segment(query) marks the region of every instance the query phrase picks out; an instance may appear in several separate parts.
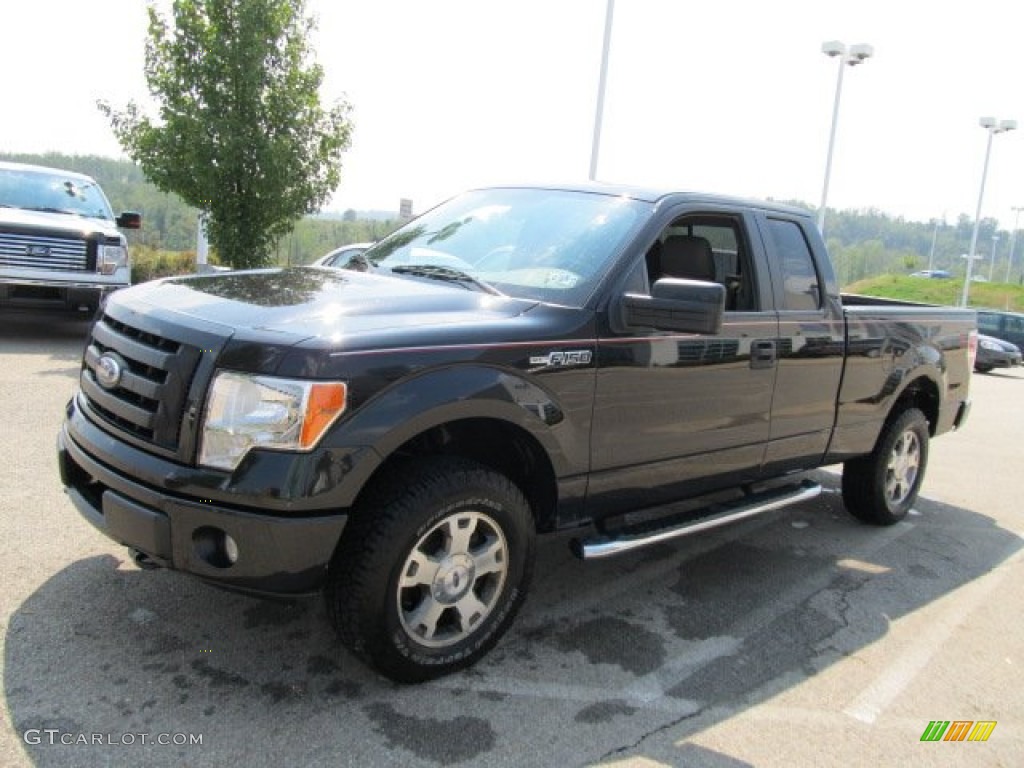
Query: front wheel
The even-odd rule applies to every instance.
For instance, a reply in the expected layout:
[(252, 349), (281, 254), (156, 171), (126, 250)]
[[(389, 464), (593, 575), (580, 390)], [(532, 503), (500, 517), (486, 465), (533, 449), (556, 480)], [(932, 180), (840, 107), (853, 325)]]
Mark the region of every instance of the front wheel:
[(842, 490), (844, 502), (849, 512), (861, 521), (877, 525), (891, 525), (903, 519), (916, 501), (927, 465), (929, 432), (927, 419), (919, 409), (911, 408), (904, 411), (885, 425), (871, 454), (845, 462), (842, 480)]
[(330, 569), (326, 594), (328, 612), (344, 644), (386, 676), (398, 682), (417, 682), (435, 678), (468, 666), (480, 659), (496, 642), (511, 623), (526, 594), (534, 555), (534, 527), (529, 507), (520, 490), (508, 478), (475, 463), (453, 458), (439, 458), (418, 462), (400, 476), (396, 474), (376, 488), (348, 526)]

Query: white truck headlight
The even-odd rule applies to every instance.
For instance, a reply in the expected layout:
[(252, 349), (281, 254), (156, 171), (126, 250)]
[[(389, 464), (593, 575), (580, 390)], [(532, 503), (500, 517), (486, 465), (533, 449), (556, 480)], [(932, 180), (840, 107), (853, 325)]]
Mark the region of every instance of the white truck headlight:
[(111, 275), (115, 273), (118, 268), (127, 266), (128, 262), (128, 254), (127, 247), (123, 245), (100, 245), (98, 253), (98, 269), (101, 274), (106, 275)]
[(220, 371), (214, 376), (203, 419), (199, 456), (200, 465), (232, 471), (250, 449), (255, 448), (301, 451), (312, 449), (330, 426), (346, 409), (347, 391), (346, 383), (298, 380), (225, 371)]

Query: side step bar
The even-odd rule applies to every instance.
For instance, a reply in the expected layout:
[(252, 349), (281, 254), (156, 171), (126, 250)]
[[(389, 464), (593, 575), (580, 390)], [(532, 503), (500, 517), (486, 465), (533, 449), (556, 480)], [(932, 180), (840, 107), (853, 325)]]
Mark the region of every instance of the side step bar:
[(800, 484), (781, 487), (748, 496), (738, 501), (711, 506), (704, 517), (692, 518), (692, 512), (684, 522), (662, 521), (626, 528), (585, 539), (573, 539), (570, 543), (570, 548), (574, 555), (584, 560), (604, 558), (718, 527), (817, 497), (823, 490), (819, 484), (806, 480)]

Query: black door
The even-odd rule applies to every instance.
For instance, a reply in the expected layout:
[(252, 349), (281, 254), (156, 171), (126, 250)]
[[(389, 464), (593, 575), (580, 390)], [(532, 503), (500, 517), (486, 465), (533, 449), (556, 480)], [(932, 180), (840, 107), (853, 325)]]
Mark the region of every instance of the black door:
[[(777, 315), (771, 307), (770, 286), (756, 276), (767, 274), (760, 243), (747, 235), (752, 223), (745, 215), (692, 211), (677, 215), (637, 261), (623, 290), (649, 290), (650, 283), (663, 276), (711, 280), (726, 285), (727, 304), (722, 331), (716, 335), (682, 334), (651, 329), (615, 330), (614, 302), (598, 342), (598, 370), (592, 444), (592, 468), (587, 507), (593, 516), (647, 506), (752, 479), (759, 473), (769, 435), (778, 330)], [(688, 262), (690, 253), (704, 253), (702, 265)]]

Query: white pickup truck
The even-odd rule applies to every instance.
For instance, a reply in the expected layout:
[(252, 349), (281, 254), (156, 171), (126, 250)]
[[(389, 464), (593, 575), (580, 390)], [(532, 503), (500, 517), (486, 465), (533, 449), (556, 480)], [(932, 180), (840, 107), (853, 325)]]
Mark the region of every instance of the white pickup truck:
[(138, 229), (142, 223), (140, 213), (125, 212), (115, 218), (108, 200), (95, 180), (82, 174), (53, 168), (0, 161), (0, 307), (13, 307), (94, 312), (103, 302), (107, 294), (130, 285), (130, 265), (126, 238), (117, 228)]

